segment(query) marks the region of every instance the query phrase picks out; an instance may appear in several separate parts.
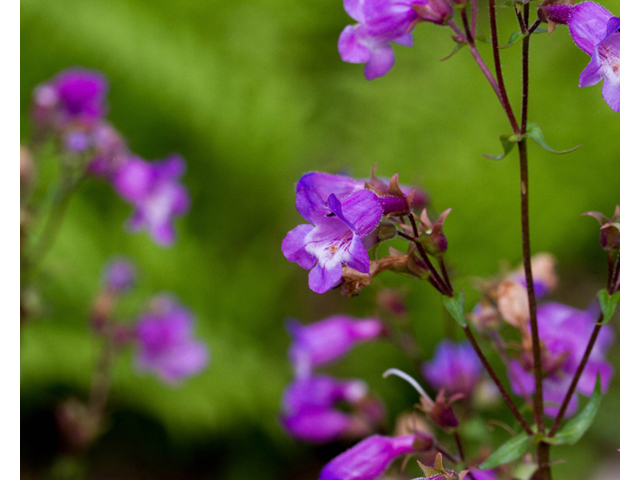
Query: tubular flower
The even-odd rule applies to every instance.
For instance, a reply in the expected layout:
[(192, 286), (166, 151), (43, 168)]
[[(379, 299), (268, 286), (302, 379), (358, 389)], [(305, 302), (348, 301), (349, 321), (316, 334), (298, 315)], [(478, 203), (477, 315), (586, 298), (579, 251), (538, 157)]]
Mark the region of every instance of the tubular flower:
[(422, 374), (432, 386), (437, 390), (444, 388), (447, 394), (452, 395), (460, 393), (469, 398), (481, 377), (482, 366), (471, 345), (467, 343), (458, 344), (446, 339), (439, 343), (432, 361), (423, 363)]
[(368, 275), (370, 265), (367, 251), (362, 239), (376, 228), (380, 222), (383, 212), (375, 194), (369, 191), (358, 191), (339, 201), (334, 193), (329, 196), (326, 203), (317, 193), (306, 188), (302, 188), (298, 192), (296, 199), (297, 210), (306, 220), (313, 223), (300, 225), (288, 233), (282, 243), (282, 252), (289, 261), (295, 262), (305, 269), (311, 269), (309, 276), (309, 288), (316, 293), (325, 293), (342, 278), (342, 264)]
[(192, 314), (171, 297), (167, 296), (159, 296), (152, 301), (151, 310), (140, 317), (135, 329), (135, 337), (138, 348), (136, 359), (137, 366), (142, 371), (149, 371), (154, 373), (167, 383), (176, 383), (185, 378), (201, 371), (207, 364), (210, 359), (206, 345), (192, 338), (193, 322)]
[(293, 338), (293, 343), (289, 350), (289, 356), (298, 376), (307, 376), (311, 374), (312, 368), (329, 363), (341, 357), (357, 344), (380, 337), (385, 333), (384, 325), (378, 319), (369, 319), (357, 320), (351, 317), (343, 315), (336, 315), (307, 326), (302, 325), (294, 320), (288, 322), (287, 327)]
[(427, 21), (438, 24), (444, 24), (452, 14), (451, 5), (445, 0), (344, 0), (345, 11), (355, 20), (359, 23), (345, 27), (340, 36), (338, 43), (338, 50), (343, 61), (351, 63), (365, 63), (364, 75), (369, 80), (385, 75), (393, 66), (395, 59), (390, 42), (405, 46), (413, 46), (413, 39), (410, 32), (419, 21)]
[(603, 7), (593, 2), (584, 2), (575, 6), (567, 5), (550, 5), (543, 7), (548, 20), (557, 23), (567, 24), (573, 39), (578, 47), (591, 56), (591, 60), (580, 76), (579, 86), (582, 87), (595, 85), (604, 79), (603, 88), (603, 97), (606, 103), (616, 112), (620, 112), (620, 18), (614, 16)]
[(353, 404), (363, 399), (367, 393), (367, 386), (360, 380), (338, 380), (326, 375), (314, 376), (296, 379), (285, 391), (283, 397), (283, 415), (281, 419), (283, 426), (291, 436), (299, 440), (318, 443), (329, 442), (341, 437), (351, 430), (356, 430), (358, 421), (352, 416), (335, 408), (337, 403), (342, 402)]
[[(545, 408), (545, 415), (552, 417), (556, 415), (582, 358), (598, 315), (590, 311), (583, 311), (558, 303), (548, 303), (539, 307), (538, 312), (539, 333), (542, 344), (543, 390), (545, 402), (550, 402)], [(613, 374), (613, 368), (606, 360), (606, 354), (613, 340), (613, 333), (610, 327), (603, 326), (584, 371), (577, 385), (577, 391), (589, 396), (593, 393), (598, 375), (601, 379), (603, 392), (607, 389)], [(533, 373), (533, 355), (525, 349), (525, 354), (517, 361), (512, 361), (509, 374), (514, 393), (521, 396), (535, 392), (535, 381)], [(574, 394), (568, 406), (567, 415), (575, 413), (578, 403), (577, 394)]]
[(135, 208), (134, 215), (129, 221), (129, 226), (132, 231), (137, 231), (144, 228), (148, 230), (153, 240), (161, 246), (169, 246), (175, 241), (175, 233), (172, 221), (174, 217), (184, 215), (190, 207), (190, 200), (186, 188), (177, 181), (185, 171), (185, 160), (178, 155), (173, 155), (163, 161), (150, 163), (136, 157), (129, 157), (114, 174), (113, 183), (115, 190), (127, 201), (133, 204)]
[(413, 452), (419, 449), (414, 448), (414, 443), (417, 438), (416, 434), (397, 437), (389, 437), (374, 435), (363, 440), (328, 463), (321, 471), (319, 480), (375, 480), (384, 473), (396, 457)]

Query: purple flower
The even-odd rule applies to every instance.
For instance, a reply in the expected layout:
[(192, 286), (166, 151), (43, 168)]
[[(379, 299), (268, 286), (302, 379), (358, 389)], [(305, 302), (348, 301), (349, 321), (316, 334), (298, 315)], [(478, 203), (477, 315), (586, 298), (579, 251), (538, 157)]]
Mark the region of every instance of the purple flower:
[[(543, 380), (544, 401), (554, 403), (545, 407), (545, 415), (552, 417), (556, 415), (582, 358), (596, 321), (597, 313), (593, 311), (583, 311), (558, 303), (548, 303), (539, 307), (537, 314), (540, 338), (542, 342), (542, 365), (545, 376)], [(577, 391), (589, 396), (593, 393), (598, 375), (601, 379), (603, 391), (606, 391), (613, 374), (613, 368), (606, 360), (606, 354), (613, 340), (613, 333), (610, 327), (603, 326), (584, 371), (577, 385)], [(512, 362), (509, 374), (514, 393), (521, 396), (533, 393), (535, 389), (532, 354), (527, 352), (520, 360)], [(574, 394), (567, 409), (567, 416), (575, 413), (578, 403), (577, 394)]]
[(614, 16), (603, 7), (593, 2), (584, 2), (575, 6), (565, 5), (551, 5), (543, 7), (548, 19), (556, 23), (567, 24), (573, 39), (578, 47), (591, 56), (591, 60), (580, 76), (579, 87), (597, 85), (604, 77), (603, 90), (603, 97), (607, 104), (616, 112), (620, 112), (620, 18)]
[(141, 316), (135, 328), (135, 336), (138, 349), (136, 360), (137, 365), (140, 370), (153, 372), (167, 383), (176, 383), (187, 377), (200, 372), (207, 364), (209, 360), (208, 350), (205, 344), (193, 339), (193, 323), (192, 314), (178, 303), (175, 299), (168, 296), (159, 296), (152, 301), (151, 310)]
[(423, 375), (433, 387), (439, 390), (443, 388), (448, 395), (459, 393), (463, 394), (467, 397), (471, 396), (474, 389), (481, 377), (482, 366), (471, 345), (467, 343), (458, 344), (446, 339), (437, 346), (434, 359), (423, 364), (422, 371)]
[(68, 69), (57, 75), (53, 80), (37, 87), (34, 93), (34, 120), (43, 126), (47, 125), (60, 130), (72, 123), (80, 126), (91, 127), (103, 117), (106, 110), (104, 98), (108, 88), (107, 81), (101, 73), (84, 69)]
[(93, 157), (88, 166), (88, 170), (91, 174), (108, 179), (112, 179), (116, 173), (127, 160), (131, 156), (128, 150), (125, 140), (119, 132), (106, 122), (102, 122), (93, 129), (91, 136), (91, 146), (93, 149)]
[(302, 325), (291, 319), (287, 324), (287, 328), (293, 339), (293, 343), (289, 350), (289, 356), (298, 376), (310, 375), (314, 367), (329, 363), (346, 354), (354, 345), (380, 337), (386, 332), (383, 323), (376, 319), (369, 319), (357, 320), (351, 317), (343, 315), (336, 315), (307, 326)]
[(335, 408), (337, 403), (342, 402), (353, 404), (363, 399), (367, 392), (367, 387), (364, 382), (357, 380), (337, 380), (329, 376), (321, 375), (296, 379), (285, 391), (283, 397), (283, 415), (281, 419), (283, 426), (291, 436), (299, 440), (318, 443), (330, 442), (341, 437), (350, 430), (355, 430), (357, 421), (350, 415)]
[(135, 231), (146, 228), (155, 242), (162, 246), (169, 246), (175, 241), (175, 233), (172, 221), (174, 217), (184, 215), (190, 207), (189, 195), (185, 187), (178, 182), (185, 169), (184, 159), (178, 155), (173, 155), (162, 161), (150, 163), (136, 157), (129, 157), (114, 174), (113, 183), (114, 187), (118, 193), (135, 207), (135, 212), (129, 223), (130, 230)]
[(393, 460), (397, 457), (415, 451), (414, 442), (418, 438), (414, 435), (408, 435), (396, 437), (389, 437), (374, 435), (363, 440), (328, 463), (321, 471), (319, 480), (374, 480), (384, 473)]
[[(325, 202), (332, 193), (340, 200), (355, 192), (366, 189), (369, 182), (369, 189), (375, 186), (378, 200), (382, 207), (385, 215), (398, 209), (399, 197), (392, 195), (389, 191), (389, 179), (378, 179), (372, 175), (370, 179), (355, 179), (347, 176), (330, 174), (322, 172), (310, 172), (303, 175), (296, 185), (296, 192), (298, 192), (303, 188), (307, 188), (316, 192)], [(427, 202), (427, 194), (415, 187), (404, 185), (398, 185), (401, 194), (407, 197), (412, 196), (412, 205), (417, 208), (425, 206)], [(402, 199), (402, 206), (406, 206), (406, 200)]]
[(103, 276), (103, 281), (107, 289), (112, 292), (120, 294), (132, 288), (135, 283), (136, 277), (136, 272), (134, 266), (128, 260), (121, 258), (115, 258), (108, 263)]
[(306, 269), (311, 269), (309, 276), (309, 288), (317, 293), (325, 293), (342, 278), (342, 264), (363, 273), (369, 273), (370, 264), (368, 254), (362, 238), (373, 231), (380, 222), (383, 212), (374, 193), (365, 190), (356, 192), (340, 201), (334, 194), (330, 195), (326, 202), (315, 192), (303, 187), (297, 194), (296, 205), (298, 212), (307, 220), (313, 224), (300, 225), (288, 233), (282, 243), (282, 251), (286, 258)]
[(413, 46), (413, 40), (410, 32), (420, 20), (443, 24), (452, 14), (451, 4), (444, 0), (344, 0), (345, 11), (359, 24), (346, 26), (340, 36), (338, 43), (338, 50), (343, 61), (351, 63), (365, 63), (364, 75), (369, 80), (385, 75), (393, 66), (395, 59), (390, 42), (405, 46)]

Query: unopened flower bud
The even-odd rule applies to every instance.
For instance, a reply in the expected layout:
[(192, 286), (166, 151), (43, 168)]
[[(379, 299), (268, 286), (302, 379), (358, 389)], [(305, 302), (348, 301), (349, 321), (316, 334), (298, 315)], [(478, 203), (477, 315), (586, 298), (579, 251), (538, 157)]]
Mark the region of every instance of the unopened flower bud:
[(453, 15), (453, 9), (448, 0), (429, 0), (423, 4), (414, 4), (413, 8), (420, 18), (420, 19), (440, 25), (445, 24)]
[(435, 256), (439, 256), (446, 252), (448, 245), (447, 240), (443, 232), (443, 225), (446, 218), (451, 211), (451, 209), (447, 209), (440, 215), (435, 223), (430, 222), (425, 209), (420, 216), (420, 221), (426, 232), (420, 237), (420, 241), (428, 253)]
[(597, 220), (601, 225), (600, 244), (605, 251), (612, 252), (620, 250), (620, 207), (617, 205), (612, 217), (608, 218), (600, 212), (587, 212), (582, 215), (586, 215), (591, 216)]
[(526, 330), (527, 323), (529, 319), (529, 309), (527, 291), (520, 283), (509, 280), (505, 280), (499, 284), (497, 293), (498, 299), (498, 310), (506, 322), (522, 330)]
[(539, 10), (539, 18), (543, 21), (547, 22), (551, 22), (555, 24), (567, 24), (570, 16), (574, 7), (573, 5), (569, 5), (556, 3), (557, 4), (553, 4), (545, 5), (541, 6)]

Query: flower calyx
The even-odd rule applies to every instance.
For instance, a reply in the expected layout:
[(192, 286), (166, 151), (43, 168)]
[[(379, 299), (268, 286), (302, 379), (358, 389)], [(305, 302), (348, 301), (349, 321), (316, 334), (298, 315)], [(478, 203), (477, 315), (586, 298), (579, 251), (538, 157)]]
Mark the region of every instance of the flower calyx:
[(443, 225), (445, 220), (450, 213), (452, 209), (450, 208), (440, 214), (440, 215), (435, 223), (431, 222), (427, 215), (426, 209), (423, 210), (419, 218), (421, 226), (424, 232), (420, 237), (420, 242), (428, 253), (437, 257), (445, 253), (448, 247), (448, 242), (443, 232)]
[(590, 216), (596, 219), (599, 223), (601, 227), (600, 239), (600, 243), (603, 249), (608, 252), (617, 252), (620, 248), (620, 207), (616, 206), (613, 216), (608, 219), (603, 213), (592, 211), (582, 214), (582, 216)]

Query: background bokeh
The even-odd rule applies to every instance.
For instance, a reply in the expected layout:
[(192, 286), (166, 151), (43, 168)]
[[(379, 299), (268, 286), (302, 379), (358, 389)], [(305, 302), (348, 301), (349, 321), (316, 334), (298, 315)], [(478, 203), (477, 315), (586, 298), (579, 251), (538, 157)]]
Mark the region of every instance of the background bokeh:
[[(109, 119), (126, 136), (133, 151), (150, 160), (178, 151), (188, 160), (185, 180), (193, 199), (192, 211), (178, 223), (178, 241), (172, 249), (160, 249), (145, 234), (127, 235), (122, 226), (130, 211), (105, 182), (87, 182), (73, 199), (58, 239), (46, 261), (40, 281), (47, 301), (44, 318), (21, 329), (22, 464), (25, 477), (43, 477), (59, 447), (50, 409), (71, 394), (86, 396), (99, 345), (88, 335), (88, 313), (105, 260), (114, 254), (130, 256), (141, 270), (139, 286), (121, 308), (122, 317), (134, 315), (149, 294), (171, 290), (196, 313), (197, 333), (211, 348), (211, 363), (205, 372), (172, 389), (149, 377), (135, 374), (129, 354), (117, 361), (110, 401), (111, 427), (89, 453), (87, 471), (90, 478), (311, 479), (344, 445), (313, 447), (297, 444), (285, 436), (276, 420), (282, 390), (293, 375), (285, 354), (289, 341), (282, 322), (288, 315), (309, 323), (339, 311), (363, 316), (375, 313), (375, 290), (383, 286), (405, 286), (421, 348), (428, 359), (444, 331), (442, 307), (430, 286), (388, 274), (357, 298), (347, 300), (334, 291), (320, 296), (307, 290), (307, 272), (283, 258), (279, 242), (301, 220), (294, 208), (294, 183), (308, 170), (343, 171), (363, 178), (377, 161), (379, 175), (400, 174), (400, 181), (427, 188), (437, 209), (454, 208), (445, 225), (449, 244), (448, 262), (473, 302), (470, 278), (496, 274), (504, 264), (516, 265), (520, 260), (519, 183), (516, 155), (496, 163), (481, 156), (501, 152), (498, 137), (510, 129), (497, 101), (466, 49), (441, 63), (454, 47), (447, 30), (429, 24), (416, 28), (414, 48), (395, 47), (397, 63), (387, 76), (367, 83), (360, 65), (341, 63), (336, 47), (339, 32), (350, 20), (339, 1), (301, 2), (290, 0), (154, 0), (22, 0), (21, 5), (21, 143), (30, 139), (29, 108), (32, 88), (70, 65), (99, 69), (110, 79)], [(530, 145), (532, 249), (556, 254), (561, 283), (553, 298), (584, 309), (604, 282), (607, 262), (598, 242), (596, 222), (579, 214), (592, 209), (611, 214), (619, 199), (619, 117), (602, 101), (601, 86), (577, 89), (578, 76), (589, 58), (573, 45), (566, 28), (560, 26), (553, 35), (536, 35), (532, 42), (530, 119), (540, 124), (550, 145), (558, 149), (584, 144), (577, 152), (557, 156)], [(595, 478), (598, 465), (617, 462), (619, 439), (619, 378), (616, 374), (593, 427), (577, 448), (553, 448), (558, 479)], [(387, 403), (391, 415), (412, 406), (416, 395), (403, 383), (380, 379), (381, 372), (392, 366), (412, 371), (412, 366), (394, 346), (380, 343), (362, 346), (330, 372), (364, 378)], [(503, 51), (503, 64), (512, 101), (519, 100), (519, 46)], [(501, 44), (516, 27), (511, 11), (501, 10)], [(476, 425), (467, 435), (478, 440), (501, 435)], [(601, 1), (616, 15), (619, 1)], [(618, 347), (613, 347), (609, 358), (618, 367)], [(481, 51), (490, 64), (489, 49), (481, 44)], [(489, 34), (484, 17), (478, 29)]]

